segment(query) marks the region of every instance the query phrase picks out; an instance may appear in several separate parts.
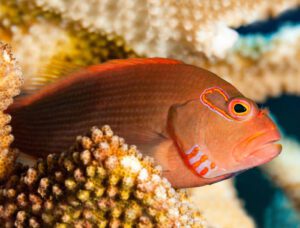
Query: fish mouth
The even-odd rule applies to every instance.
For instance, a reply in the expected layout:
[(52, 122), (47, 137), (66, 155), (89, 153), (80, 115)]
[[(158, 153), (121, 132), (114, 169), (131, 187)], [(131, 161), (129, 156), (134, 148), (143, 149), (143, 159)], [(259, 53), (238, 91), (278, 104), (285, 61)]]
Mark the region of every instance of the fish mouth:
[(282, 149), (282, 145), (278, 143), (275, 143), (279, 140), (273, 141), (271, 141), (260, 146), (251, 153), (249, 155), (247, 158), (249, 163), (250, 161), (248, 160), (253, 160), (250, 162), (253, 163), (252, 166), (257, 166), (261, 165), (270, 161), (280, 154)]
[(227, 168), (219, 166), (214, 172), (211, 172), (209, 176), (205, 176), (206, 179), (215, 178), (219, 181), (235, 176), (251, 168), (261, 165), (270, 161), (280, 154), (282, 148), (281, 144), (277, 143), (280, 139), (280, 133), (276, 130), (271, 130), (273, 131), (261, 132), (247, 138), (243, 141), (234, 149), (233, 153), (235, 159), (236, 165)]
[(280, 139), (280, 133), (276, 130), (271, 130), (273, 131), (262, 132), (255, 135), (245, 140), (240, 146), (239, 151), (241, 155), (235, 158), (238, 164), (239, 162), (239, 166), (244, 167), (247, 169), (250, 168), (261, 165), (270, 161), (274, 158), (279, 155), (282, 149), (281, 144), (277, 143)]

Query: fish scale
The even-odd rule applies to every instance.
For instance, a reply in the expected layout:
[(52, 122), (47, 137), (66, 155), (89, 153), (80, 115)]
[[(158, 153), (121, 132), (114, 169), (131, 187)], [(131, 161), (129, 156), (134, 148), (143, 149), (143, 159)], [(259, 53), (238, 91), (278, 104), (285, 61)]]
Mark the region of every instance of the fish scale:
[[(164, 175), (176, 187), (192, 187), (213, 183), (228, 178), (241, 171), (264, 163), (268, 161), (279, 154), (281, 149), (280, 145), (273, 143), (280, 138), (278, 131), (266, 112), (259, 110), (254, 102), (244, 97), (238, 90), (228, 83), (215, 75), (200, 68), (169, 59), (153, 58), (155, 59), (140, 59), (118, 60), (99, 65), (88, 67), (53, 84), (46, 86), (34, 94), (19, 98), (7, 112), (13, 117), (11, 123), (15, 140), (13, 146), (28, 154), (39, 157), (45, 157), (50, 153), (61, 152), (68, 149), (78, 135), (83, 135), (93, 126), (110, 125), (115, 133), (125, 138), (128, 143), (137, 145), (143, 154), (152, 156), (157, 163), (162, 166)], [(244, 108), (241, 113), (234, 108), (236, 104)]]
[(183, 64), (167, 64), (162, 61), (146, 62), (128, 65), (116, 64), (111, 69), (103, 71), (101, 65), (95, 71), (84, 70), (45, 88), (31, 96), (19, 99), (15, 105), (8, 111), (13, 117), (12, 124), (15, 137), (15, 146), (28, 153), (38, 156), (45, 156), (53, 150), (63, 150), (69, 147), (77, 135), (82, 134), (94, 125), (108, 124), (120, 135), (126, 137), (128, 133), (125, 129), (134, 128), (141, 128), (151, 131), (162, 132), (165, 125), (169, 107), (174, 104), (197, 98), (205, 85), (203, 76), (212, 77), (207, 71), (199, 72), (199, 68)]

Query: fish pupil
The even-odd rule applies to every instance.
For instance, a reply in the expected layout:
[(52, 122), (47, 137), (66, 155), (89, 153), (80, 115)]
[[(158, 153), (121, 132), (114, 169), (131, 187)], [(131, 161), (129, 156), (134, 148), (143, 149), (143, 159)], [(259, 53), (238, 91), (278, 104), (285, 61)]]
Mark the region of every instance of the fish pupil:
[(241, 104), (236, 104), (234, 107), (235, 112), (238, 113), (242, 113), (246, 111), (247, 110), (245, 106)]

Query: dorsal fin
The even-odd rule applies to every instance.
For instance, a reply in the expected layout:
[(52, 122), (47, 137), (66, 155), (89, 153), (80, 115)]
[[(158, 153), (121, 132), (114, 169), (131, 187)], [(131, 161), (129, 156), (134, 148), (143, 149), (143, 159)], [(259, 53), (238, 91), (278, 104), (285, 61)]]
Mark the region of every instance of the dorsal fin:
[(41, 69), (36, 76), (31, 76), (30, 80), (26, 83), (23, 89), (23, 95), (28, 95), (32, 94), (46, 86), (55, 82), (70, 75), (74, 75), (73, 73), (77, 72), (81, 69), (87, 70), (91, 72), (100, 72), (112, 69), (116, 67), (116, 66), (121, 67), (133, 65), (152, 64), (178, 64), (183, 63), (177, 60), (162, 58), (132, 58), (130, 59), (118, 59), (112, 60), (102, 63), (88, 67), (72, 63), (61, 61), (54, 60)]
[(20, 107), (26, 106), (33, 102), (38, 100), (45, 96), (47, 96), (56, 92), (67, 86), (71, 85), (75, 80), (82, 79), (89, 80), (89, 77), (94, 77), (93, 73), (97, 73), (97, 74), (112, 70), (123, 69), (127, 67), (139, 65), (160, 64), (170, 65), (181, 64), (185, 64), (182, 62), (177, 60), (162, 58), (134, 58), (130, 59), (125, 59), (113, 60), (100, 64), (87, 67), (80, 69), (73, 73), (59, 80), (54, 83), (47, 85), (41, 90), (40, 90), (35, 93), (29, 94), (24, 96), (19, 99), (16, 99), (14, 103), (10, 108), (13, 109)]
[(39, 70), (36, 74), (37, 75), (31, 75), (29, 79), (26, 82), (23, 88), (22, 94), (24, 95), (28, 95), (32, 94), (46, 86), (55, 82), (83, 68), (84, 66), (82, 65), (54, 59), (40, 69)]
[(158, 64), (182, 64), (184, 63), (178, 60), (163, 58), (132, 58), (130, 59), (121, 59), (111, 60), (103, 64), (95, 65), (88, 67), (87, 70), (91, 72), (100, 72), (112, 69), (116, 67), (116, 66), (121, 67), (139, 65)]

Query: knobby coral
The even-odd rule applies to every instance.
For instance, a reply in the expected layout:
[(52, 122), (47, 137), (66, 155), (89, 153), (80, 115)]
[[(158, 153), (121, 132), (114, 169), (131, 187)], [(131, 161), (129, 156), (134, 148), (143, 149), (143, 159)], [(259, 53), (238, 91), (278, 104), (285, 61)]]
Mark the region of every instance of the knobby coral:
[(16, 150), (10, 149), (10, 145), (13, 140), (13, 136), (11, 134), (11, 128), (9, 124), (11, 117), (3, 112), (7, 109), (7, 107), (13, 102), (13, 97), (19, 94), (22, 81), (22, 74), (20, 69), (18, 65), (12, 55), (10, 48), (6, 45), (0, 42), (0, 101), (1, 99), (0, 108), (0, 170), (0, 180), (4, 179), (10, 172), (12, 170), (13, 164), (16, 158)]
[(210, 225), (214, 227), (231, 228), (240, 228), (242, 223), (242, 228), (254, 228), (255, 224), (252, 218), (243, 210), (243, 206), (241, 200), (237, 196), (237, 192), (234, 186), (233, 181), (234, 180), (230, 179), (211, 185), (189, 189), (188, 188), (188, 193), (192, 201), (200, 209)]
[(68, 152), (58, 154), (50, 154), (46, 159), (37, 161), (34, 167), (28, 168), (17, 166), (11, 178), (0, 189), (0, 223), (8, 227), (93, 227), (205, 227), (205, 222), (201, 215), (189, 202), (185, 193), (181, 191), (175, 191), (167, 180), (161, 176), (161, 168), (154, 165), (151, 158), (142, 156), (135, 146), (128, 146), (123, 139), (115, 135), (108, 126), (104, 126), (101, 130), (95, 127), (91, 131), (87, 136), (78, 137), (75, 144)]
[[(299, 42), (299, 27), (287, 27), (277, 33), (267, 40), (262, 36), (253, 36), (241, 37), (230, 27), (236, 27), (270, 15), (274, 16), (286, 9), (299, 5), (299, 0), (278, 0), (270, 2), (262, 0), (252, 1), (188, 1), (159, 1), (145, 0), (137, 2), (129, 1), (100, 1), (96, 0), (80, 1), (9, 0), (0, 2), (0, 38), (12, 43), (27, 77), (26, 89), (30, 89), (69, 73), (69, 68), (75, 68), (104, 61), (113, 58), (124, 58), (136, 56), (135, 52), (147, 56), (160, 56), (177, 58), (193, 64), (207, 68), (230, 81), (248, 96), (257, 100), (262, 100), (271, 95), (278, 95), (283, 91), (293, 93), (299, 93), (299, 69), (297, 61), (300, 55)], [(277, 177), (276, 168), (271, 168), (270, 172), (274, 171)], [(4, 123), (8, 122), (9, 118), (3, 119)], [(27, 58), (29, 53), (32, 58)]]

